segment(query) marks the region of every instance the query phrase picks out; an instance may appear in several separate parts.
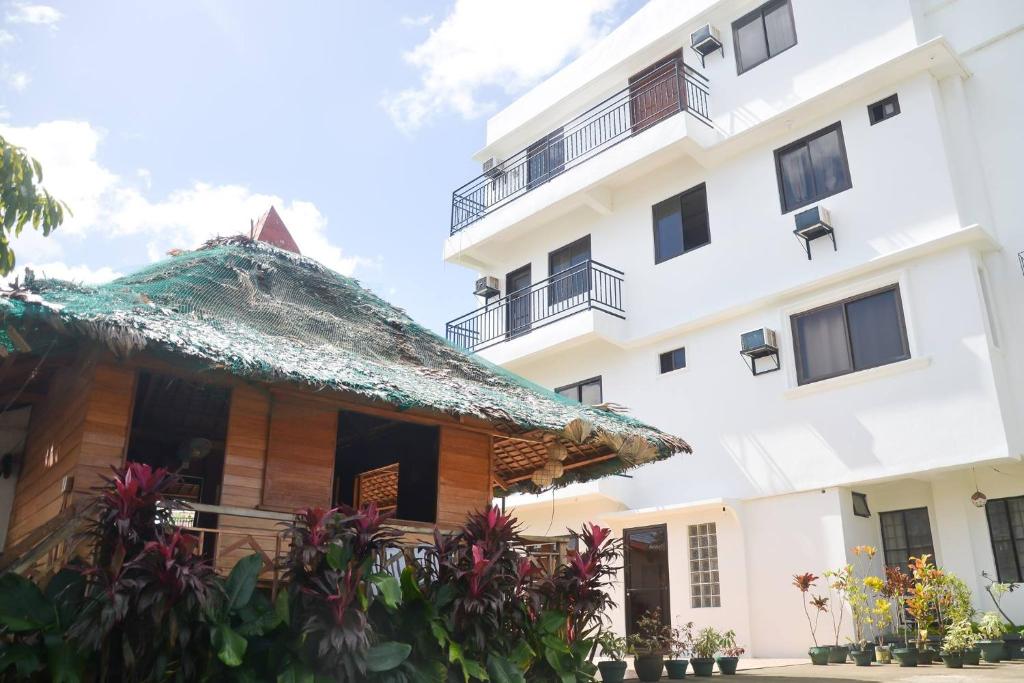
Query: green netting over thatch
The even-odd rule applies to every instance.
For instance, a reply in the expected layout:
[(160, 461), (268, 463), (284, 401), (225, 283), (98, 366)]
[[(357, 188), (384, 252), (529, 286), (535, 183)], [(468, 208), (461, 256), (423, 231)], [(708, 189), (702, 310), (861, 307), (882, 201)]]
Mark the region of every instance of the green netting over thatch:
[[(580, 417), (608, 435), (640, 438), (652, 446), (658, 459), (689, 449), (685, 442), (628, 417), (574, 403), (454, 347), (370, 291), (313, 260), (239, 237), (215, 240), (200, 249), (175, 256), (104, 285), (84, 286), (57, 280), (32, 279), (0, 299), (0, 315), (16, 327), (47, 317), (66, 333), (99, 341), (121, 356), (143, 350), (170, 352), (243, 377), (269, 382), (285, 381), (347, 392), (390, 404), (399, 409), (425, 408), (453, 415), (474, 416), (499, 425), (510, 435), (533, 431), (559, 432), (570, 422)], [(617, 458), (567, 472), (562, 483), (619, 471), (637, 463), (633, 460)]]

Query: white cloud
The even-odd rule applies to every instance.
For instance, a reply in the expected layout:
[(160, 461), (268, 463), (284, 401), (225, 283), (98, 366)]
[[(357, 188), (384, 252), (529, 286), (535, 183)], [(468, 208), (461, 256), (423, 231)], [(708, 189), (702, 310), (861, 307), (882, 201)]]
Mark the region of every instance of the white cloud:
[(62, 19), (63, 15), (58, 9), (47, 5), (22, 2), (13, 2), (7, 12), (6, 17), (8, 22), (16, 24), (24, 24), (47, 25), (53, 27)]
[(433, 15), (427, 14), (428, 15), (416, 16), (402, 16), (399, 21), (400, 21), (401, 25), (408, 27), (418, 27), (428, 25), (433, 19)]
[[(121, 276), (123, 274), (106, 266), (95, 269), (85, 265), (70, 266), (60, 261), (42, 263), (28, 263), (24, 265), (34, 272), (37, 277), (44, 277), (88, 284), (96, 284), (106, 282)], [(19, 275), (25, 271), (19, 262), (18, 267)]]
[(11, 44), (17, 40), (16, 36), (10, 32), (2, 29), (0, 29), (0, 47)]
[(29, 74), (23, 71), (13, 70), (5, 64), (0, 69), (0, 78), (11, 88), (19, 92), (25, 90), (31, 81)]
[[(259, 217), (271, 204), (275, 206), (303, 252), (343, 274), (352, 274), (358, 267), (375, 265), (375, 261), (345, 254), (341, 248), (331, 243), (326, 232), (327, 219), (312, 202), (254, 192), (242, 185), (217, 185), (196, 181), (189, 186), (155, 198), (150, 196), (148, 171), (125, 179), (104, 167), (96, 158), (105, 133), (86, 122), (72, 121), (54, 121), (27, 127), (14, 127), (0, 124), (0, 133), (12, 143), (22, 146), (42, 163), (44, 174), (44, 186), (54, 195), (67, 203), (74, 214), (51, 236), (110, 240), (114, 254), (117, 240), (126, 236), (144, 236), (148, 256), (154, 260), (162, 258), (170, 248), (192, 249), (209, 238), (249, 232), (250, 220)], [(43, 256), (26, 250), (20, 241), (14, 246), (20, 263), (63, 260), (60, 255)]]
[(457, 0), (454, 9), (422, 42), (403, 57), (420, 72), (420, 81), (417, 86), (386, 97), (381, 103), (396, 125), (405, 132), (416, 130), (441, 113), (454, 112), (466, 118), (474, 118), (494, 108), (481, 92), (485, 88), (499, 88), (507, 93), (520, 91), (534, 84), (590, 45), (609, 30), (617, 0), (575, 0), (564, 2), (545, 0), (519, 0), (515, 2), (496, 2), (492, 0)]

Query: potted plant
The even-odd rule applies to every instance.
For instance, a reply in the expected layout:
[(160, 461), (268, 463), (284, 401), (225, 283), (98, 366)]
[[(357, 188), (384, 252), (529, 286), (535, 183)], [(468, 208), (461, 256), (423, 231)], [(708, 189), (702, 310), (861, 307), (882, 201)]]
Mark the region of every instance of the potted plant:
[(929, 644), (928, 637), (932, 627), (937, 623), (936, 597), (943, 573), (929, 561), (930, 555), (925, 554), (919, 557), (911, 557), (909, 565), (913, 579), (910, 589), (905, 601), (907, 611), (914, 621), (917, 638), (918, 664), (931, 664), (938, 654)]
[(605, 630), (601, 632), (598, 638), (598, 642), (602, 655), (610, 659), (599, 661), (597, 665), (604, 683), (620, 683), (624, 680), (627, 667), (624, 657), (627, 649), (626, 639), (618, 636), (613, 632)]
[(708, 627), (700, 631), (694, 641), (692, 648), (692, 655), (690, 660), (695, 676), (707, 677), (712, 675), (715, 662), (714, 658), (721, 646), (721, 636), (714, 628)]
[[(892, 657), (898, 662), (901, 667), (917, 667), (917, 648), (908, 642), (908, 628), (905, 617), (905, 606), (906, 598), (911, 586), (911, 577), (897, 567), (885, 567), (885, 581), (883, 595), (887, 597), (892, 604), (895, 615), (895, 624), (898, 636), (895, 640), (896, 647), (891, 648)], [(902, 644), (898, 642), (902, 639)]]
[[(808, 653), (814, 665), (828, 665), (830, 650), (827, 646), (819, 646), (816, 636), (817, 629), (821, 613), (828, 609), (828, 598), (814, 595), (810, 591), (819, 577), (811, 573), (793, 575), (793, 585), (801, 592), (804, 611), (811, 632), (814, 645), (810, 648)], [(810, 607), (815, 608), (815, 615), (812, 621)]]
[(982, 638), (978, 643), (981, 650), (981, 656), (988, 662), (997, 663), (1005, 659), (1005, 644), (1002, 637), (1007, 627), (997, 612), (990, 611), (983, 615), (978, 625), (978, 630)]
[(855, 546), (851, 550), (856, 559), (854, 564), (849, 565), (849, 574), (846, 589), (846, 598), (851, 610), (854, 632), (854, 638), (850, 641), (849, 656), (859, 666), (866, 666), (875, 660), (875, 644), (868, 638), (868, 633), (875, 625), (874, 601), (872, 595), (874, 583), (870, 580), (877, 577), (865, 576), (877, 551), (873, 546)]
[(662, 622), (660, 608), (647, 612), (636, 621), (636, 632), (627, 639), (629, 652), (634, 655), (634, 669), (639, 680), (647, 682), (659, 681), (664, 667), (664, 656), (668, 652), (672, 638), (671, 627)]
[(665, 662), (665, 670), (670, 680), (684, 679), (689, 661), (685, 657), (689, 656), (692, 649), (694, 638), (693, 632), (694, 624), (691, 620), (679, 627), (674, 627), (671, 632), (671, 641), (669, 645), (668, 658)]
[(966, 654), (975, 644), (977, 638), (972, 629), (969, 620), (960, 620), (950, 625), (946, 632), (942, 645), (941, 656), (946, 668), (963, 668)]
[(892, 624), (892, 607), (891, 598), (888, 594), (886, 581), (877, 576), (866, 576), (863, 581), (866, 590), (874, 594), (870, 607), (870, 622), (876, 633), (873, 651), (873, 660), (883, 664), (891, 663), (891, 644), (896, 638), (886, 631)]
[(982, 572), (982, 577), (988, 582), (986, 589), (1002, 617), (1008, 624), (1007, 629), (1002, 636), (1005, 646), (1007, 659), (1024, 659), (1024, 642), (1022, 632), (1002, 608), (1001, 601), (1004, 595), (1012, 592), (1022, 585), (1018, 583), (1001, 583), (993, 580), (986, 572)]
[(834, 637), (834, 644), (830, 646), (829, 663), (841, 664), (846, 662), (849, 652), (849, 647), (840, 645), (839, 642), (845, 611), (847, 591), (852, 580), (853, 566), (848, 564), (838, 570), (828, 570), (823, 573), (828, 583), (830, 604), (829, 613), (832, 621)]
[(722, 653), (716, 660), (720, 673), (724, 675), (732, 675), (736, 673), (739, 657), (745, 653), (745, 649), (737, 645), (734, 631), (730, 630), (720, 635), (719, 647)]

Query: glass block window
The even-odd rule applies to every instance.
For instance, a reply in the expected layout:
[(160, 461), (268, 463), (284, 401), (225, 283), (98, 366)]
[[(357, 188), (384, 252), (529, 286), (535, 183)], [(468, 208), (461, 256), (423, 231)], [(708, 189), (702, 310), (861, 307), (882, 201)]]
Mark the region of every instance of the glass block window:
[(691, 608), (721, 607), (716, 523), (712, 522), (688, 526), (691, 596)]

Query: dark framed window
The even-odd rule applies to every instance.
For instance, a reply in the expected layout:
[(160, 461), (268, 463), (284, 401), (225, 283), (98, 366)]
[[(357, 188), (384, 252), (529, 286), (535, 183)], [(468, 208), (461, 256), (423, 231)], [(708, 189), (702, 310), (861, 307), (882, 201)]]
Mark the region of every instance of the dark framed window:
[(792, 316), (791, 320), (798, 379), (798, 384), (806, 384), (907, 359), (910, 354), (899, 290), (899, 286), (892, 286), (824, 306)]
[(774, 151), (782, 214), (789, 212), (851, 188), (852, 184), (841, 124), (838, 122)]
[(737, 73), (742, 74), (797, 44), (797, 39), (792, 9), (789, 0), (772, 0), (733, 22), (732, 26), (737, 68)]
[(584, 237), (554, 251), (549, 254), (549, 268), (550, 282), (548, 290), (548, 304), (553, 305), (586, 294), (590, 288), (589, 263), (591, 256), (591, 244), (590, 235)]
[(528, 147), (527, 154), (527, 188), (531, 189), (549, 180), (563, 171), (565, 162), (565, 147), (563, 129), (561, 127)]
[(874, 125), (880, 122), (893, 117), (900, 113), (900, 107), (897, 93), (868, 106), (868, 110), (870, 125)]
[(655, 252), (655, 263), (657, 264), (709, 243), (710, 239), (706, 189), (703, 183), (684, 192), (655, 204), (652, 208)]
[(1024, 496), (989, 500), (985, 507), (999, 582), (1014, 583), (1024, 581)]
[(588, 405), (596, 405), (603, 402), (602, 395), (602, 378), (600, 376), (564, 386), (555, 389), (555, 393), (575, 401)]
[(879, 513), (881, 527), (884, 559), (886, 566), (895, 567), (907, 571), (910, 558), (927, 554), (931, 556), (932, 562), (936, 562), (927, 507), (902, 510)]
[(871, 514), (866, 494), (856, 492), (852, 492), (853, 511), (856, 516), (868, 518)]
[(663, 374), (686, 367), (686, 362), (685, 347), (681, 347), (673, 350), (661, 353), (659, 357), (660, 367), (660, 372)]

